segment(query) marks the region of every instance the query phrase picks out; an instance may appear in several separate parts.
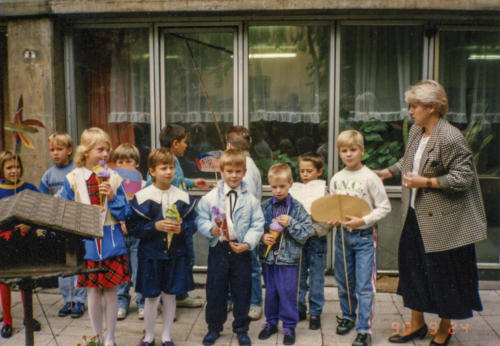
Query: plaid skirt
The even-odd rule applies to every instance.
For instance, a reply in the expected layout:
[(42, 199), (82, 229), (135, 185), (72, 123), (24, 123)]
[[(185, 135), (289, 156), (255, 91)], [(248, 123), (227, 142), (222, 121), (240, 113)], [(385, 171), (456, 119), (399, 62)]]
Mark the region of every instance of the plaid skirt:
[(129, 272), (127, 257), (126, 255), (122, 255), (113, 258), (107, 259), (101, 262), (97, 262), (90, 260), (84, 260), (83, 267), (84, 269), (103, 268), (107, 270), (103, 272), (80, 274), (78, 277), (78, 287), (88, 287), (107, 288), (119, 285), (131, 280)]

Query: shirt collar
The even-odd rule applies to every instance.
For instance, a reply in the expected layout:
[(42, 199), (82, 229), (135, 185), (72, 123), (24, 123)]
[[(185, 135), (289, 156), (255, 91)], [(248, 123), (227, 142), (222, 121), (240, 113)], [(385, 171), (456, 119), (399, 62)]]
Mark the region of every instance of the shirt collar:
[(236, 191), (237, 195), (240, 196), (242, 191), (241, 188), (241, 184), (237, 187), (233, 189), (228, 184), (224, 183), (224, 187), (223, 192), (224, 190), (224, 195), (226, 195), (232, 190)]
[(278, 200), (274, 195), (272, 198), (272, 202), (273, 206), (278, 205), (284, 204), (285, 205), (288, 207), (289, 206), (291, 202), (291, 197), (289, 193), (288, 195), (285, 199), (281, 200)]

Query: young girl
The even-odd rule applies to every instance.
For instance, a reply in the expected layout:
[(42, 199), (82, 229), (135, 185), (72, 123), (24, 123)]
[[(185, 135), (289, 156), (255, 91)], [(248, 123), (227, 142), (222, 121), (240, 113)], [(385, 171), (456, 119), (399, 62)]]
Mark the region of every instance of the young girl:
[[(2, 151), (0, 154), (0, 198), (9, 197), (26, 189), (38, 191), (35, 186), (22, 180), (23, 168), (21, 158), (12, 151)], [(0, 295), (2, 307), (4, 314), (3, 326), (0, 331), (1, 337), (6, 338), (12, 337), (11, 290), (10, 285), (0, 284)], [(0, 230), (0, 239), (13, 243), (20, 240), (25, 237), (30, 229), (27, 225), (21, 224), (16, 226), (14, 230)], [(39, 322), (33, 319), (33, 326), (35, 331), (39, 331), (41, 327)], [(24, 308), (24, 292), (21, 290), (21, 295)]]
[(157, 308), (161, 296), (163, 303), (163, 319), (162, 346), (174, 346), (170, 336), (176, 308), (175, 294), (187, 292), (195, 288), (189, 262), (189, 255), (186, 245), (186, 239), (193, 236), (194, 228), (194, 221), (196, 216), (194, 199), (185, 192), (170, 184), (175, 174), (175, 157), (167, 148), (153, 150), (148, 159), (149, 172), (155, 183), (136, 193), (131, 203), (133, 214), (132, 218), (127, 222), (127, 228), (132, 235), (141, 239), (138, 252), (139, 260), (136, 291), (140, 292), (145, 298), (144, 319), (146, 334), (139, 346), (147, 346), (154, 345), (154, 330)]
[[(75, 163), (76, 168), (66, 176), (60, 197), (86, 204), (101, 205), (104, 217), (103, 240), (84, 240), (85, 246), (84, 269), (100, 267), (107, 270), (104, 272), (79, 275), (78, 287), (87, 287), (89, 316), (95, 333), (101, 338), (103, 334), (103, 312), (101, 304), (102, 297), (104, 297), (106, 307), (105, 312), (107, 331), (104, 341), (104, 345), (114, 345), (114, 338), (118, 307), (116, 286), (130, 280), (126, 255), (126, 247), (120, 225), (120, 221), (124, 221), (130, 213), (130, 210), (122, 184), (122, 180), (118, 174), (110, 170), (109, 181), (98, 183), (98, 175), (92, 169), (102, 161), (107, 162), (111, 149), (111, 141), (109, 135), (101, 129), (94, 127), (83, 131), (79, 145), (76, 150)], [(105, 196), (102, 206), (100, 201)]]

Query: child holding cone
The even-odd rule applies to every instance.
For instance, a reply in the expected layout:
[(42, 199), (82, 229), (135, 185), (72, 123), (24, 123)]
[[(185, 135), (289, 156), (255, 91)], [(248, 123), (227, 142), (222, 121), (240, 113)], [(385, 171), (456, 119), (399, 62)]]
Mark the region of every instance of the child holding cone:
[(144, 316), (144, 321), (146, 333), (140, 345), (145, 346), (154, 345), (154, 330), (160, 296), (163, 302), (163, 329), (161, 337), (162, 346), (173, 346), (171, 331), (175, 315), (176, 304), (175, 299), (176, 294), (190, 291), (194, 289), (194, 282), (189, 262), (190, 258), (186, 244), (186, 237), (191, 237), (195, 229), (194, 221), (196, 217), (195, 206), (195, 200), (186, 192), (179, 189), (171, 184), (175, 174), (175, 155), (164, 147), (151, 152), (148, 158), (148, 169), (155, 183), (136, 193), (131, 203), (133, 215), (127, 222), (127, 228), (131, 235), (141, 239), (138, 254), (139, 261), (136, 291), (141, 293), (145, 297)]
[[(298, 279), (300, 265), (301, 249), (311, 232), (311, 218), (302, 205), (289, 194), (289, 190), (293, 182), (291, 169), (287, 164), (282, 163), (271, 166), (268, 173), (268, 178), (273, 195), (273, 197), (263, 202), (262, 207), (265, 220), (265, 233), (262, 237), (262, 243), (266, 246), (261, 246), (263, 274), (266, 287), (265, 304), (265, 310), (266, 322), (258, 336), (261, 341), (269, 338), (278, 331), (277, 325), (280, 319), (283, 324), (283, 344), (288, 345), (295, 344), (295, 330), (299, 316), (297, 305)], [(277, 224), (284, 228), (281, 232)], [(273, 231), (275, 235), (271, 234), (271, 227)], [(271, 247), (270, 251), (266, 250)]]

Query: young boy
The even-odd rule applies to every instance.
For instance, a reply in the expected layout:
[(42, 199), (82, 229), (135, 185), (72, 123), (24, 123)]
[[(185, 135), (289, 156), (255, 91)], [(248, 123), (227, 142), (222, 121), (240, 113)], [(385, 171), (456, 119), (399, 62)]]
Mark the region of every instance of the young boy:
[[(127, 316), (131, 298), (129, 291), (132, 285), (136, 288), (138, 261), (138, 250), (140, 239), (133, 236), (128, 233), (125, 223), (121, 223), (127, 249), (127, 256), (129, 263), (129, 270), (132, 280), (118, 286), (117, 290), (118, 300), (118, 307), (117, 320), (123, 320)], [(127, 177), (123, 175), (126, 169), (135, 170), (139, 167), (140, 159), (140, 154), (138, 148), (129, 143), (123, 143), (114, 150), (111, 161), (116, 165), (117, 171), (124, 180), (124, 188), (129, 200), (133, 197), (134, 193), (141, 189), (142, 181), (137, 181), (135, 186), (130, 182), (126, 186)], [(138, 310), (138, 318), (142, 320), (144, 317), (144, 298), (140, 292), (136, 292), (136, 302)], [(126, 191), (128, 190), (136, 190), (134, 191)]]
[[(248, 191), (261, 202), (262, 189), (261, 176), (259, 170), (250, 156), (249, 152), (252, 139), (248, 130), (242, 126), (232, 126), (228, 131), (226, 135), (227, 149), (234, 149), (241, 150), (244, 154), (246, 158), (246, 173), (243, 179), (247, 186)], [(257, 253), (257, 248), (253, 251), (251, 251), (252, 261), (252, 285), (249, 316), (252, 320), (257, 320), (261, 318), (262, 314), (262, 294), (261, 271)]]
[[(325, 300), (324, 295), (324, 287), (327, 247), (327, 233), (331, 230), (331, 226), (326, 223), (314, 222), (313, 220), (311, 236), (306, 242), (302, 250), (302, 256), (300, 276), (299, 305), (299, 320), (306, 320), (306, 308), (307, 280), (309, 276), (309, 312), (310, 316), (309, 329), (316, 330), (321, 327), (321, 320), (320, 318)], [(326, 181), (319, 179), (323, 173), (324, 159), (322, 155), (314, 152), (301, 154), (298, 159), (300, 176), (303, 184), (295, 183), (290, 190), (290, 194), (299, 201), (310, 215), (310, 209), (313, 201), (324, 196), (326, 192)]]
[[(49, 154), (54, 165), (45, 172), (41, 180), (39, 188), (40, 192), (56, 196), (60, 195), (64, 182), (64, 177), (76, 167), (71, 159), (73, 148), (73, 141), (69, 134), (60, 132), (56, 132), (48, 137)], [(65, 305), (59, 310), (58, 315), (61, 317), (71, 315), (72, 318), (78, 318), (83, 315), (85, 308), (85, 303), (87, 295), (87, 291), (85, 287), (77, 287), (77, 275), (69, 277), (59, 277), (59, 289), (64, 299)]]
[[(311, 232), (311, 219), (302, 205), (288, 194), (293, 182), (291, 169), (287, 164), (279, 163), (270, 167), (268, 177), (273, 196), (262, 203), (262, 207), (265, 220), (265, 233), (262, 237), (263, 246), (259, 248), (262, 262), (264, 281), (266, 286), (265, 305), (266, 322), (258, 336), (261, 341), (267, 339), (279, 330), (277, 326), (280, 319), (283, 324), (283, 344), (292, 346), (295, 342), (295, 329), (298, 321), (297, 294), (298, 280), (301, 250)], [(278, 232), (276, 236), (271, 235), (270, 230)]]
[[(250, 319), (248, 315), (250, 306), (251, 286), (252, 282), (251, 271), (251, 250), (255, 249), (260, 240), (263, 233), (264, 219), (259, 201), (248, 191), (246, 183), (242, 181), (246, 171), (246, 158), (243, 152), (233, 149), (228, 149), (221, 155), (220, 166), (222, 179), (216, 187), (206, 195), (201, 198), (197, 208), (198, 216), (196, 221), (199, 232), (210, 240), (206, 293), (207, 300), (206, 313), (206, 321), (208, 325), (208, 331), (203, 340), (203, 345), (213, 345), (220, 335), (227, 317), (227, 303), (228, 285), (231, 286), (234, 305), (233, 311), (234, 319), (232, 327), (238, 338), (239, 345), (251, 345), (248, 333)], [(219, 228), (214, 220), (223, 223), (222, 219), (214, 219), (213, 209), (225, 210), (227, 227)]]
[[(159, 137), (161, 147), (169, 149), (175, 154), (175, 175), (171, 183), (174, 186), (186, 191), (194, 187), (204, 190), (208, 190), (209, 186), (207, 182), (201, 178), (193, 179), (185, 178), (184, 175), (183, 170), (179, 162), (178, 158), (183, 156), (188, 145), (187, 142), (188, 136), (184, 127), (175, 124), (171, 124), (164, 127), (161, 131)], [(200, 300), (196, 300), (190, 297), (187, 292), (176, 296), (177, 307), (188, 307), (192, 308), (201, 307), (204, 303)], [(190, 258), (190, 266), (193, 267), (195, 262), (193, 241), (192, 237), (186, 237), (186, 246), (187, 246)], [(152, 181), (149, 172), (147, 178), (147, 186), (151, 185)]]
[(175, 156), (164, 147), (151, 152), (148, 158), (148, 168), (151, 175), (154, 179), (154, 184), (143, 189), (137, 193), (131, 203), (133, 215), (127, 222), (131, 234), (141, 239), (139, 247), (139, 265), (137, 275), (137, 290), (146, 297), (144, 322), (146, 333), (144, 338), (140, 345), (147, 346), (154, 345), (155, 329), (155, 324), (160, 296), (163, 302), (163, 329), (160, 343), (165, 346), (174, 346), (171, 336), (171, 330), (174, 319), (176, 306), (175, 301), (175, 294), (188, 291), (194, 289), (194, 283), (185, 241), (185, 236), (191, 236), (195, 229), (194, 225), (196, 214), (194, 210), (195, 200), (185, 192), (176, 187), (171, 185), (175, 169)]
[[(330, 221), (329, 225), (336, 226), (341, 224), (341, 228), (336, 232), (335, 247), (334, 270), (343, 318), (337, 317), (337, 334), (343, 335), (348, 333), (354, 326), (356, 318), (356, 308), (359, 304), (357, 327), (356, 325), (357, 336), (352, 345), (357, 346), (371, 345), (371, 330), (375, 289), (376, 271), (376, 244), (377, 238), (375, 224), (391, 211), (391, 206), (381, 179), (361, 162), (364, 151), (364, 141), (360, 132), (353, 130), (342, 131), (338, 138), (337, 145), (341, 159), (346, 167), (334, 175), (330, 183), (330, 193), (350, 195), (364, 199), (372, 209), (371, 213), (363, 217), (346, 216), (347, 221), (341, 223), (337, 220)], [(348, 274), (346, 279), (345, 266)]]

